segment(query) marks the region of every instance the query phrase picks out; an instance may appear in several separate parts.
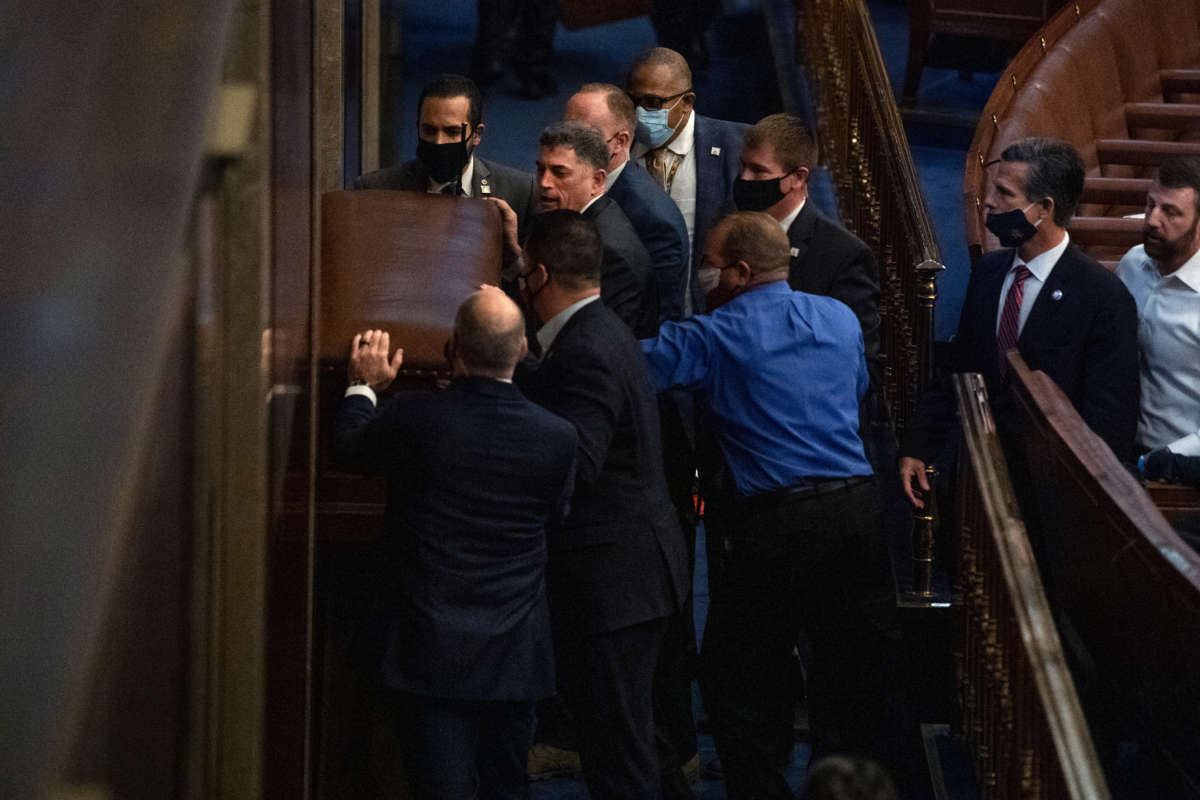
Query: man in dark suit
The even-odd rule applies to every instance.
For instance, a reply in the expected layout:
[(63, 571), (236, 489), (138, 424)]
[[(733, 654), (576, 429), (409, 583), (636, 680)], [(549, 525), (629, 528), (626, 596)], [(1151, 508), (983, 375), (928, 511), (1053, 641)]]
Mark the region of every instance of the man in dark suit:
[(690, 251), (686, 224), (678, 208), (662, 188), (655, 183), (642, 166), (628, 159), (637, 121), (633, 103), (620, 88), (612, 84), (590, 83), (583, 86), (567, 102), (563, 118), (582, 122), (598, 129), (607, 144), (609, 155), (606, 176), (606, 194), (618, 204), (631, 223), (652, 259), (656, 280), (659, 307), (658, 322), (679, 319), (683, 316), (685, 296), (688, 286)]
[(681, 211), (689, 230), (691, 259), (691, 287), (684, 315), (704, 311), (704, 294), (695, 280), (708, 230), (721, 214), (733, 208), (732, 186), (740, 170), (739, 155), (746, 125), (702, 116), (694, 112), (695, 94), (692, 90), (692, 76), (687, 61), (676, 51), (660, 47), (645, 51), (635, 59), (627, 75), (626, 88), (636, 107), (637, 127), (632, 155), (669, 194)]
[[(575, 121), (562, 121), (547, 126), (541, 134), (536, 179), (536, 204), (539, 212), (566, 209), (577, 211), (595, 224), (601, 238), (603, 253), (600, 287), (602, 301), (639, 336), (653, 335), (658, 323), (658, 306), (654, 272), (650, 256), (627, 217), (613, 200), (605, 195), (605, 179), (608, 162), (608, 151), (600, 132), (589, 125)], [(505, 220), (505, 242), (515, 269), (524, 271), (530, 266), (520, 258), (518, 223), (510, 210), (500, 204)]]
[[(1124, 460), (1132, 459), (1139, 404), (1136, 304), (1120, 280), (1071, 244), (1067, 226), (1084, 187), (1084, 164), (1071, 144), (1043, 138), (1027, 138), (1004, 149), (986, 199), (987, 226), (1005, 248), (988, 253), (972, 269), (955, 342), (954, 371), (981, 372), (1001, 435), (1015, 423), (1004, 353), (1015, 347), (1032, 369), (1044, 371), (1060, 387), (1089, 426)], [(947, 382), (938, 382), (919, 399), (902, 448), (901, 480), (910, 501), (919, 508), (925, 505), (916, 490), (928, 491), (924, 465), (937, 457), (955, 424), (954, 397)]]
[(667, 618), (681, 606), (689, 583), (687, 551), (663, 481), (657, 403), (638, 346), (625, 324), (600, 301), (601, 244), (594, 223), (571, 210), (546, 212), (535, 224), (524, 252), (528, 270), (520, 281), (531, 306), (543, 324), (538, 334), (544, 355), (536, 370), (521, 382), (529, 397), (573, 423), (578, 435), (575, 489), (568, 517), (550, 532), (549, 594), (560, 680), (559, 687), (580, 725), (580, 753), (590, 795), (594, 800), (658, 798), (659, 784), (652, 713), (652, 679)]
[(497, 197), (503, 199), (515, 211), (522, 230), (532, 207), (532, 176), (514, 168), (476, 156), (475, 151), (481, 142), (485, 126), (482, 120), (482, 98), (476, 84), (464, 76), (448, 74), (435, 77), (423, 87), (418, 104), (418, 137), (417, 158), (400, 165), (365, 174), (356, 179), (354, 188), (398, 190), (448, 194), (478, 198)]
[(831, 297), (849, 305), (861, 324), (872, 389), (877, 398), (882, 390), (883, 374), (880, 352), (879, 282), (876, 262), (871, 250), (856, 236), (823, 215), (808, 199), (808, 179), (811, 166), (816, 163), (815, 142), (800, 118), (790, 114), (773, 114), (761, 120), (746, 131), (740, 159), (742, 169), (734, 188), (734, 200), (739, 210), (764, 211), (777, 220), (788, 234), (790, 249), (789, 285), (795, 290)]
[(443, 392), (404, 392), (377, 414), (374, 391), (388, 386), (402, 362), (402, 349), (389, 361), (388, 333), (374, 330), (354, 337), (350, 357), (350, 387), (335, 419), (335, 451), (339, 462), (357, 470), (386, 473), (389, 483), (384, 525), (389, 587), (384, 682), (400, 693), (406, 756), (417, 796), (527, 797), (525, 760), (532, 733), (533, 703), (555, 689), (545, 578), (547, 521), (561, 516), (571, 489), (576, 436), (572, 425), (526, 400), (511, 382), (514, 366), (527, 352), (521, 311), (500, 290), (488, 289), (473, 294), (458, 310), (450, 351), (455, 378)]

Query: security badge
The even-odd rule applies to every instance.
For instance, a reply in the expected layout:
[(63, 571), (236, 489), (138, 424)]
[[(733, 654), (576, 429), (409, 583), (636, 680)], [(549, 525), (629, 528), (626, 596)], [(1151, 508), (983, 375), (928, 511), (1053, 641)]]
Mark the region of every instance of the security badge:
[(480, 183), (480, 190), (481, 194), (486, 196), (491, 194), (491, 188), (486, 178), (481, 178)]

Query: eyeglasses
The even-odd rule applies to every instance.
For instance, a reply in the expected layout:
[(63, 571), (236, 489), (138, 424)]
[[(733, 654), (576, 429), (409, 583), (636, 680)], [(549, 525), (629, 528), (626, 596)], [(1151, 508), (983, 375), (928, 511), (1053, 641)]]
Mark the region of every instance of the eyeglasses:
[(649, 94), (637, 96), (629, 95), (634, 104), (650, 111), (660, 110), (668, 103), (681, 97), (693, 91), (690, 88), (679, 93), (665, 97)]

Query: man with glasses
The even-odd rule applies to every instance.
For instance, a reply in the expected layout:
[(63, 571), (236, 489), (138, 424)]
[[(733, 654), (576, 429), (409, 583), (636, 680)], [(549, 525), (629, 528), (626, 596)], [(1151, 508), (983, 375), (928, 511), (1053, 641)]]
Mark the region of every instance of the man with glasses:
[(690, 239), (692, 280), (684, 314), (705, 310), (703, 293), (694, 279), (702, 254), (701, 250), (709, 229), (719, 215), (733, 207), (732, 186), (740, 170), (739, 157), (746, 125), (710, 118), (694, 113), (695, 94), (692, 90), (692, 75), (686, 59), (676, 51), (660, 47), (646, 51), (636, 58), (627, 75), (626, 88), (636, 107), (637, 129), (632, 155), (668, 193), (679, 208), (686, 222)]
[(418, 104), (418, 141), (416, 158), (401, 165), (361, 175), (355, 182), (354, 188), (414, 191), (481, 198), (496, 197), (503, 199), (516, 213), (521, 229), (532, 210), (532, 176), (519, 170), (475, 156), (486, 125), (482, 121), (482, 97), (474, 81), (460, 75), (446, 74), (434, 78), (423, 87)]

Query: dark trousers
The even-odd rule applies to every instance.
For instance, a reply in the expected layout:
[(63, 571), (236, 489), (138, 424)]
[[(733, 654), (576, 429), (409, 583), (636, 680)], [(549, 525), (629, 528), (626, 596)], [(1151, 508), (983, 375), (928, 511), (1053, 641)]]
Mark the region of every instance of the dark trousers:
[(660, 779), (655, 748), (652, 694), (652, 684), (667, 618), (659, 618), (609, 632), (585, 635), (567, 625), (556, 626), (554, 633), (558, 667), (560, 695), (565, 699), (578, 725), (579, 752), (590, 797), (594, 800), (653, 800), (658, 797)]
[(469, 701), (434, 698), (404, 693), (400, 696), (401, 734), (413, 796), (419, 800), (527, 800), (529, 793), (525, 769), (533, 728), (533, 702)]
[(831, 493), (802, 496), (770, 506), (740, 507), (730, 504), (712, 509), (721, 519), (722, 543), (708, 551), (723, 561), (709, 576), (720, 583), (710, 591), (710, 608), (701, 654), (701, 686), (730, 798), (792, 798), (792, 794), (777, 768), (779, 679), (799, 632), (803, 630), (811, 647), (812, 663), (808, 665), (809, 711), (815, 753), (854, 752), (870, 755), (882, 746), (886, 686), (880, 666), (891, 659), (896, 627), (894, 599), (886, 546), (880, 531), (877, 490), (873, 480)]

